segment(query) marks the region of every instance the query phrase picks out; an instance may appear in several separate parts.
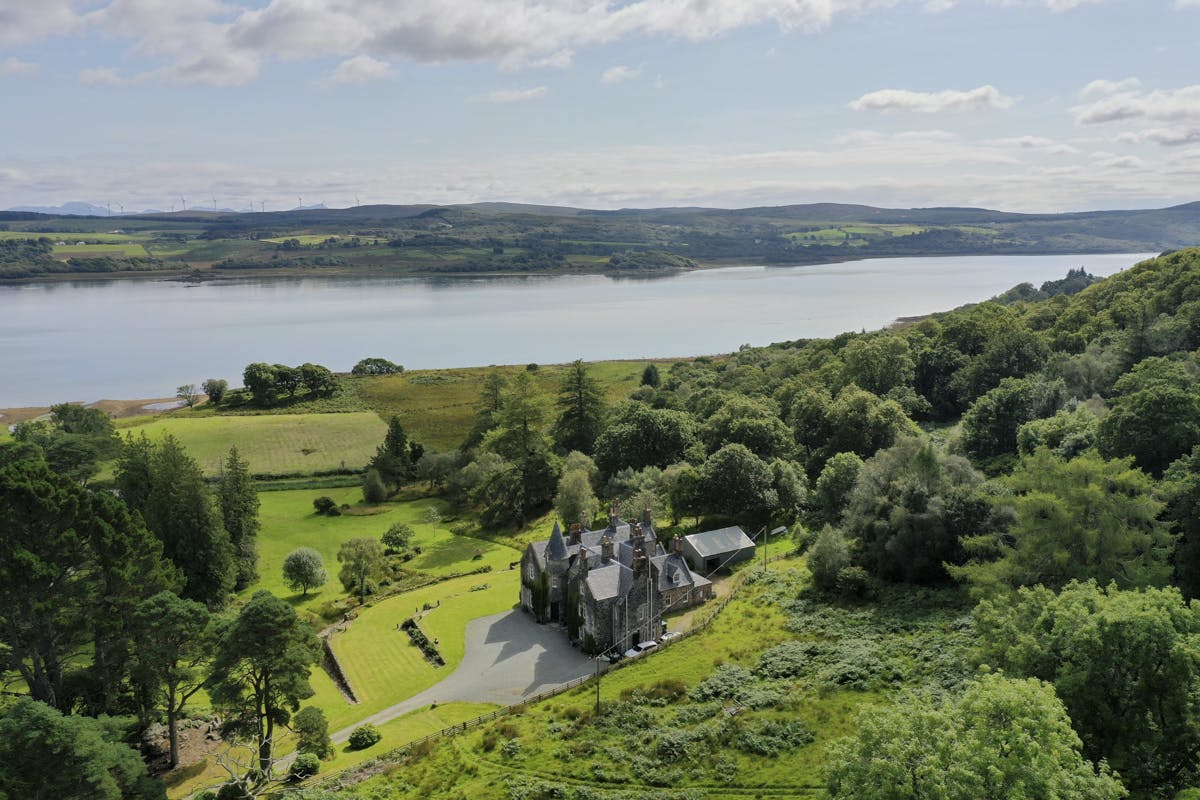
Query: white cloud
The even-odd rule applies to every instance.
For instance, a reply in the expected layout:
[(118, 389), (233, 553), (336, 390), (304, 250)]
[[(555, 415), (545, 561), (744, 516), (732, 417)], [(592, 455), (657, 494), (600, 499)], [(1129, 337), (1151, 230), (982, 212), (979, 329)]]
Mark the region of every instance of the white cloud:
[(0, 46), (21, 45), (38, 41), (49, 36), (68, 35), (74, 32), (80, 24), (80, 16), (75, 12), (73, 0), (40, 0), (36, 3), (24, 0), (0, 3)]
[(1038, 151), (1056, 155), (1069, 155), (1079, 153), (1076, 147), (1044, 137), (1028, 135), (1016, 137), (1010, 137), (991, 140), (989, 143), (999, 147), (1004, 147)]
[(14, 57), (9, 57), (0, 62), (0, 79), (26, 74), (31, 74), (37, 71), (37, 65), (33, 63), (20, 60)]
[(1173, 90), (1157, 90), (1150, 92), (1126, 91), (1086, 104), (1072, 108), (1079, 125), (1097, 125), (1132, 120), (1141, 120), (1172, 123), (1200, 121), (1200, 83)]
[(1125, 144), (1136, 144), (1151, 143), (1171, 147), (1200, 143), (1200, 127), (1177, 127), (1175, 128), (1156, 128), (1118, 134), (1115, 138), (1117, 142)]
[(1108, 95), (1136, 90), (1141, 87), (1141, 81), (1133, 76), (1119, 81), (1114, 81), (1102, 79), (1095, 80), (1089, 83), (1080, 90), (1080, 96), (1084, 98)]
[(77, 78), (87, 86), (105, 86), (109, 87), (122, 86), (129, 83), (128, 79), (122, 77), (116, 68), (106, 67), (93, 67), (80, 70)]
[(1200, 8), (1200, 0), (1176, 0), (1176, 8), (1188, 8), (1195, 7)]
[(1097, 166), (1118, 169), (1142, 169), (1146, 167), (1147, 162), (1140, 158), (1133, 156), (1125, 156), (1104, 152), (1095, 152), (1090, 155)]
[(496, 104), (501, 104), (528, 101), (540, 98), (546, 95), (548, 91), (545, 85), (522, 89), (500, 89), (494, 90), (487, 95), (487, 101)]
[(927, 0), (596, 0), (410, 0), (268, 0), (254, 9), (226, 0), (4, 0), (0, 5), (0, 46), (89, 31), (99, 31), (117, 41), (129, 42), (131, 54), (158, 60), (162, 65), (144, 73), (145, 78), (233, 85), (255, 79), (265, 61), (367, 56), (382, 61), (493, 61), (505, 68), (564, 67), (570, 64), (574, 48), (599, 45), (631, 37), (646, 36), (700, 41), (752, 26), (772, 23), (782, 30), (818, 30), (839, 16), (904, 3), (931, 2)]
[(1062, 12), (1071, 10), (1083, 5), (1093, 3), (1105, 2), (1105, 0), (990, 0), (991, 4), (1006, 6), (1018, 6), (1043, 5), (1052, 11), (1057, 12)]
[(364, 55), (359, 55), (341, 62), (335, 70), (323, 81), (328, 84), (358, 84), (390, 77), (393, 73), (389, 63)]
[(613, 84), (631, 80), (639, 76), (642, 70), (641, 64), (636, 68), (624, 65), (616, 65), (605, 70), (600, 79), (601, 83), (606, 84)]
[(1004, 109), (1012, 106), (1017, 100), (1002, 94), (994, 86), (986, 85), (965, 91), (947, 90), (936, 92), (919, 92), (897, 89), (885, 89), (865, 94), (849, 104), (849, 108), (858, 111), (938, 113), (949, 111), (965, 111), (989, 108)]

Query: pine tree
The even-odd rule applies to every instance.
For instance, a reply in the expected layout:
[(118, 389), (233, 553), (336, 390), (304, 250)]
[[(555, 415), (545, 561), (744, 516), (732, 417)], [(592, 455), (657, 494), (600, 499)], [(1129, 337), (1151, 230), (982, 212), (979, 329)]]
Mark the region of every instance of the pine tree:
[(233, 548), (236, 568), (235, 590), (241, 590), (257, 581), (257, 547), (256, 540), (259, 527), (258, 512), (260, 503), (246, 461), (241, 459), (236, 447), (231, 447), (222, 471), (217, 490), (223, 524)]
[(143, 514), (147, 525), (162, 542), (164, 554), (183, 572), (184, 580), (181, 596), (202, 602), (213, 608), (222, 606), (234, 584), (236, 576), (233, 548), (197, 462), (190, 458), (176, 439), (168, 434), (154, 450), (149, 462), (151, 488)]
[(560, 412), (552, 433), (557, 445), (563, 450), (569, 452), (575, 450), (586, 453), (593, 452), (595, 441), (603, 428), (604, 402), (602, 392), (597, 381), (588, 374), (586, 366), (581, 360), (576, 360), (569, 368), (561, 386), (556, 404)]

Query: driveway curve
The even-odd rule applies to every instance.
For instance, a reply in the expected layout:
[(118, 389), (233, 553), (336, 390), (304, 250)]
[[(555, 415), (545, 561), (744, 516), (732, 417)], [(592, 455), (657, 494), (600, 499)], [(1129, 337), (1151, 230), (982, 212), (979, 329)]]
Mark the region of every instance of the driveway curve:
[(555, 627), (539, 625), (527, 613), (514, 609), (470, 621), (466, 626), (464, 658), (454, 672), (437, 684), (403, 701), (369, 716), (354, 725), (335, 732), (330, 736), (336, 745), (345, 742), (354, 728), (365, 723), (378, 725), (434, 703), (459, 701), (510, 705), (532, 695), (558, 686), (594, 671), (594, 661), (570, 645), (563, 631)]

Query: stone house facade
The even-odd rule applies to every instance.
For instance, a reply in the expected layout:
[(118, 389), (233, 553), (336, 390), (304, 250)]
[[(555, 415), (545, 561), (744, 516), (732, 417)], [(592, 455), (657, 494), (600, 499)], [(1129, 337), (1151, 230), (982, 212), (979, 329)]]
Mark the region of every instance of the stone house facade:
[(677, 536), (669, 553), (659, 543), (648, 512), (640, 522), (624, 522), (614, 512), (603, 530), (590, 530), (580, 523), (573, 524), (566, 536), (556, 520), (549, 539), (529, 544), (521, 559), (521, 607), (541, 622), (561, 624), (571, 639), (590, 653), (622, 652), (640, 642), (657, 638), (662, 634), (662, 614), (700, 603), (714, 596), (711, 582), (690, 569), (683, 555), (683, 542)]

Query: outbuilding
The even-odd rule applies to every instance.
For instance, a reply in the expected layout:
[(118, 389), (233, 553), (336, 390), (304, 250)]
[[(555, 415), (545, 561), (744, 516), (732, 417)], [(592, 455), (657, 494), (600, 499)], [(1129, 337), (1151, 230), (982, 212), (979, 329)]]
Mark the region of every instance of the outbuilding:
[(694, 571), (705, 575), (709, 574), (720, 568), (754, 558), (755, 544), (739, 526), (733, 526), (716, 530), (683, 536), (683, 556)]

